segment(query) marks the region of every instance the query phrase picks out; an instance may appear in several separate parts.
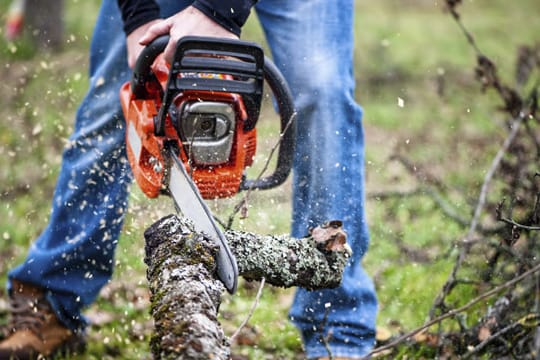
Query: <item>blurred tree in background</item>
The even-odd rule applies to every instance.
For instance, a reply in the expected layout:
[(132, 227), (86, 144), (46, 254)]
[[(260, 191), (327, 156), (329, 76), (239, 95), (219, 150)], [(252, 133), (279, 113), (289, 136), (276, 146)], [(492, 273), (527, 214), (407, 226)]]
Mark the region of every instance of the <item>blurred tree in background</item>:
[(64, 0), (50, 0), (46, 1), (34, 0), (13, 0), (11, 4), (6, 18), (5, 31), (6, 38), (11, 41), (21, 36), (25, 31), (29, 36), (36, 48), (43, 49), (57, 50), (61, 49), (64, 30), (63, 17)]

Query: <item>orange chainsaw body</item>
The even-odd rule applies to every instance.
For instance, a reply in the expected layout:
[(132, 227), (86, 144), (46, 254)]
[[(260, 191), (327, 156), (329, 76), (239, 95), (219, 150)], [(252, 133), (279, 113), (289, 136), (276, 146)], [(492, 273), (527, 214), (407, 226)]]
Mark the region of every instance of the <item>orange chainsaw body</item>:
[[(179, 213), (193, 221), (194, 229), (217, 245), (216, 262), (217, 275), (229, 292), (234, 293), (237, 287), (238, 267), (224, 235), (203, 199), (230, 197), (241, 191), (261, 190), (273, 188), (283, 183), (292, 169), (295, 139), (295, 112), (291, 93), (283, 76), (271, 60), (265, 58), (262, 48), (256, 44), (239, 40), (192, 36), (187, 36), (178, 40), (169, 66), (162, 55), (171, 40), (170, 36), (159, 36), (143, 48), (134, 65), (131, 80), (121, 87), (119, 96), (126, 124), (126, 151), (135, 180), (145, 195), (153, 199), (164, 193), (172, 198)], [(265, 81), (274, 98), (281, 126), (279, 149), (274, 171), (250, 180), (245, 175), (245, 168), (251, 165), (256, 151), (256, 124), (259, 117), (263, 94)]]
[(165, 146), (173, 145), (178, 151), (178, 156), (185, 166), (187, 173), (191, 175), (203, 198), (208, 199), (230, 197), (236, 194), (239, 190), (245, 168), (251, 165), (256, 151), (256, 129), (245, 130), (244, 124), (248, 121), (248, 116), (241, 96), (233, 93), (189, 90), (183, 91), (174, 98), (173, 105), (178, 109), (182, 109), (184, 104), (202, 102), (216, 102), (229, 104), (233, 111), (235, 118), (232, 143), (228, 160), (218, 164), (210, 164), (198, 163), (190, 158), (190, 141), (179, 134), (169, 113), (167, 113), (163, 136), (155, 134), (155, 119), (158, 114), (170, 69), (160, 54), (151, 67), (156, 80), (146, 84), (147, 97), (140, 99), (134, 98), (129, 82), (123, 85), (120, 92), (120, 99), (126, 123), (126, 144), (128, 157), (134, 177), (144, 194), (151, 198), (157, 197), (165, 189), (167, 158), (164, 154)]

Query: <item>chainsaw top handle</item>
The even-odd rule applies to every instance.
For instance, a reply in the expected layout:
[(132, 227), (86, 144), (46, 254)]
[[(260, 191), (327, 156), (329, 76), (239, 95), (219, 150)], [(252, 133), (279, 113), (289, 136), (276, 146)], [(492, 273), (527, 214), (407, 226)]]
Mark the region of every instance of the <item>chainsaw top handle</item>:
[[(246, 131), (253, 129), (259, 116), (263, 90), (264, 79), (273, 93), (280, 118), (281, 126), (280, 142), (276, 167), (273, 173), (265, 177), (252, 180), (243, 179), (239, 190), (273, 188), (283, 183), (287, 178), (292, 168), (294, 152), (296, 127), (294, 122), (295, 112), (291, 92), (282, 74), (272, 61), (265, 56), (261, 47), (254, 43), (238, 40), (190, 36), (179, 39), (177, 44), (161, 106), (155, 122), (155, 134), (163, 137), (167, 113), (176, 95), (184, 90), (204, 90), (218, 92), (237, 93), (242, 97), (249, 119), (244, 126)], [(143, 99), (147, 96), (146, 84), (154, 78), (151, 68), (156, 58), (163, 52), (169, 41), (169, 36), (162, 36), (157, 38), (144, 48), (137, 60), (133, 72), (131, 87), (133, 95), (136, 99)], [(181, 72), (188, 73), (224, 74), (231, 75), (232, 79), (209, 77), (180, 77)]]
[(155, 60), (165, 49), (169, 40), (169, 36), (162, 36), (155, 39), (143, 49), (136, 62), (133, 71), (131, 82), (131, 91), (135, 99), (143, 99), (147, 97), (146, 83), (153, 79), (153, 74), (151, 70), (151, 67)]

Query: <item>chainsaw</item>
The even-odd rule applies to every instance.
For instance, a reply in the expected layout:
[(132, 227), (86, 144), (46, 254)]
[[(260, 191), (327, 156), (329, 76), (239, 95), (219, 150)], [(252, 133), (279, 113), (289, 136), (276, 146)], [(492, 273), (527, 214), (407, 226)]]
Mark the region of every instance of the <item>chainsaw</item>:
[[(230, 293), (234, 293), (237, 286), (238, 271), (235, 258), (229, 248), (225, 237), (204, 200), (231, 197), (241, 191), (273, 188), (283, 183), (291, 171), (295, 140), (294, 108), (290, 91), (282, 75), (272, 61), (265, 57), (261, 47), (251, 42), (203, 37), (184, 37), (178, 41), (173, 60), (170, 66), (164, 61), (163, 52), (169, 41), (168, 35), (156, 39), (143, 50), (134, 66), (132, 79), (124, 84), (120, 91), (121, 104), (126, 123), (126, 144), (128, 158), (135, 180), (144, 194), (152, 199), (162, 194), (171, 196), (178, 211), (193, 221), (195, 228), (219, 246), (217, 257), (217, 275)], [(259, 117), (265, 82), (271, 91), (279, 114), (281, 131), (277, 161), (273, 172), (267, 176), (251, 179), (246, 177), (246, 168), (252, 165), (257, 143), (256, 125)]]

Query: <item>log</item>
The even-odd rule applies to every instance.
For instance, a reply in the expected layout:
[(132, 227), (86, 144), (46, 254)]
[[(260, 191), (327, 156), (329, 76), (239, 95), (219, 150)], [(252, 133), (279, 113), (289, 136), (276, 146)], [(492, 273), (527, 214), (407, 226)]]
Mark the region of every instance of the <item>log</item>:
[(154, 320), (154, 331), (150, 343), (151, 349), (154, 359), (209, 359), (224, 360), (230, 357), (229, 345), (217, 319), (217, 314), (224, 286), (215, 276), (217, 247), (200, 235), (194, 232), (191, 223), (185, 219), (180, 219), (175, 216), (170, 216), (160, 220), (145, 231), (145, 262), (148, 266), (147, 277), (151, 294), (151, 314)]
[(312, 290), (338, 287), (341, 281), (343, 270), (352, 252), (350, 248), (346, 243), (346, 235), (341, 228), (342, 224), (340, 221), (332, 221), (309, 231), (309, 237), (301, 239), (292, 238), (286, 235), (276, 236), (263, 236), (256, 234), (237, 231), (227, 231), (226, 236), (231, 250), (236, 257), (240, 275), (249, 280), (260, 280), (264, 277), (267, 283), (277, 286), (286, 288), (296, 286)]
[[(151, 313), (154, 320), (154, 334), (151, 341), (151, 349), (155, 359), (230, 359), (230, 347), (217, 318), (218, 311), (224, 286), (217, 278), (215, 257), (218, 249), (215, 244), (209, 241), (201, 234), (196, 232), (190, 220), (170, 215), (156, 222), (145, 231), (145, 262), (148, 266), (147, 277), (151, 293)], [(258, 280), (265, 278), (268, 283), (282, 287), (301, 286), (311, 290), (339, 286), (343, 270), (351, 254), (340, 221), (333, 221), (309, 231), (309, 237), (297, 239), (286, 236), (265, 236), (239, 231), (229, 231), (225, 233), (228, 243), (236, 257), (240, 275), (249, 280)]]

